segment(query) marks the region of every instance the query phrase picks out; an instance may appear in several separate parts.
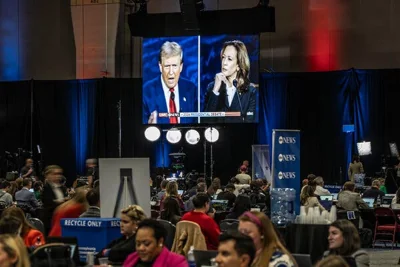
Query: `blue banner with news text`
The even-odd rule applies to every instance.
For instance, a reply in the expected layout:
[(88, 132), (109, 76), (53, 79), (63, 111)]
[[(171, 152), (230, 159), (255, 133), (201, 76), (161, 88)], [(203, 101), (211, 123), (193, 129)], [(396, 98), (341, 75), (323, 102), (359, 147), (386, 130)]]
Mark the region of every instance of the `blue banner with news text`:
[(300, 206), (300, 185), (301, 181), (300, 176), (300, 130), (280, 130), (274, 129), (273, 132), (272, 164), (272, 184), (273, 188), (292, 188), (296, 190), (294, 205), (296, 214), (299, 214)]

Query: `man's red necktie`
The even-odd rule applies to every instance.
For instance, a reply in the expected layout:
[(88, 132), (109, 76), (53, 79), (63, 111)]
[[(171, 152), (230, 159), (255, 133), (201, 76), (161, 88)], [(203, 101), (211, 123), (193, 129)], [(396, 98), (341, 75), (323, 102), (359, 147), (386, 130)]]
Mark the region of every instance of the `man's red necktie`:
[[(174, 88), (170, 88), (170, 92), (169, 109), (169, 113), (176, 113), (176, 107), (174, 99), (175, 99)], [(177, 124), (178, 122), (178, 121), (177, 117), (172, 116), (168, 119), (170, 120), (170, 124)]]

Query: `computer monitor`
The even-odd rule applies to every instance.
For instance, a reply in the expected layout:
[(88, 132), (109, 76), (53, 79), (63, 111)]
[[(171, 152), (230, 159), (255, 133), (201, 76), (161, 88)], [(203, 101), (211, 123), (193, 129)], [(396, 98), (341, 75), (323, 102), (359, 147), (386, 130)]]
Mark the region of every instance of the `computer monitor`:
[(394, 197), (395, 196), (391, 196), (385, 195), (384, 197), (383, 195), (381, 202), (381, 206), (386, 207), (390, 207), (393, 199)]
[(185, 190), (178, 190), (178, 195), (182, 195), (184, 191)]
[(366, 202), (368, 204), (369, 208), (373, 208), (373, 207), (375, 200), (374, 198), (363, 198), (364, 202)]
[(228, 208), (228, 200), (212, 200), (211, 203), (213, 208), (217, 211), (226, 211)]
[(323, 200), (332, 201), (333, 200), (333, 196), (331, 195), (328, 195), (324, 196), (320, 196), (320, 199)]

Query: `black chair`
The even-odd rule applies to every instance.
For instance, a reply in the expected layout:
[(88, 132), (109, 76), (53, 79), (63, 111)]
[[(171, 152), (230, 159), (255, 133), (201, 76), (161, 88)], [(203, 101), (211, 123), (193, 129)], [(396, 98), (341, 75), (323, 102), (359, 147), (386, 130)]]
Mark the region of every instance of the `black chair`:
[(71, 254), (71, 247), (68, 245), (60, 243), (53, 243), (51, 244), (47, 244), (39, 247), (32, 253), (30, 257), (31, 265), (33, 267), (49, 266), (54, 267), (71, 267), (76, 266), (72, 259)]
[(224, 232), (230, 230), (238, 230), (239, 220), (233, 219), (225, 219), (220, 222), (220, 228), (222, 232)]
[(28, 222), (32, 224), (32, 226), (33, 226), (38, 230), (44, 235), (46, 235), (45, 230), (45, 228), (43, 223), (40, 219), (29, 217), (31, 218), (27, 218)]
[(163, 226), (166, 230), (167, 232), (167, 236), (165, 242), (164, 242), (166, 247), (170, 250), (171, 250), (173, 243), (175, 235), (176, 229), (176, 227), (170, 222), (165, 220), (159, 219), (157, 219)]
[(312, 265), (311, 258), (309, 254), (292, 254), (292, 255), (296, 261), (299, 267), (312, 267)]

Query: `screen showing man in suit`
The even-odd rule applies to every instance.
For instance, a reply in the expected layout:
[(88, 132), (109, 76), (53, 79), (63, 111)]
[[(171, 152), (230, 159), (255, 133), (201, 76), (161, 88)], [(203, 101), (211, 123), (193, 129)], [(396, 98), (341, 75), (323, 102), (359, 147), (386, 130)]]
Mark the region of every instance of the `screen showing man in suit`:
[(147, 38), (143, 39), (143, 104), (142, 123), (147, 124), (184, 124), (207, 123), (258, 123), (258, 87), (259, 35), (220, 35), (218, 36), (198, 36)]
[[(183, 44), (192, 44), (193, 41), (182, 40), (182, 45), (176, 41), (165, 41), (160, 37), (156, 42), (164, 41), (159, 49), (157, 67), (158, 73), (153, 74), (155, 67), (145, 64), (143, 72), (144, 73), (143, 100), (143, 123), (154, 124), (167, 124), (190, 123), (196, 123), (198, 119), (195, 117), (181, 117), (179, 113), (186, 112), (198, 112), (198, 106), (197, 99), (198, 93), (198, 89), (195, 84), (196, 80), (192, 77), (190, 72), (184, 72), (186, 56), (183, 48)], [(197, 60), (196, 51), (193, 56), (193, 51), (188, 51), (189, 62), (193, 61), (193, 57)], [(150, 49), (145, 49), (144, 53), (150, 54), (151, 47), (155, 45), (147, 43), (146, 47)], [(192, 67), (194, 63), (197, 69), (197, 62), (192, 62), (188, 68)]]

